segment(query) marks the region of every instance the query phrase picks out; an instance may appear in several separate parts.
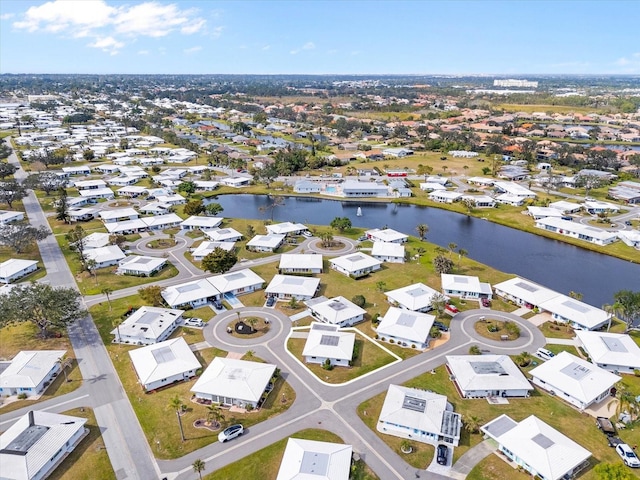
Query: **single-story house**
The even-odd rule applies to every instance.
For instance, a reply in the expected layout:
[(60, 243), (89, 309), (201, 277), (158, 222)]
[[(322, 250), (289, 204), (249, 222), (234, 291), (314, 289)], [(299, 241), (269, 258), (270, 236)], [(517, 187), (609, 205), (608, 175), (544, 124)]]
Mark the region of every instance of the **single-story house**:
[(331, 268), (345, 275), (353, 278), (357, 278), (365, 276), (375, 271), (380, 269), (381, 261), (363, 253), (357, 252), (330, 259)]
[(226, 186), (237, 188), (248, 186), (252, 178), (246, 177), (227, 177), (220, 179), (220, 183)]
[(385, 197), (389, 196), (389, 189), (386, 185), (373, 182), (362, 182), (351, 180), (347, 180), (341, 184), (342, 194), (345, 197)]
[(308, 300), (314, 297), (319, 287), (320, 282), (319, 278), (299, 276), (276, 274), (271, 281), (265, 290), (267, 296), (271, 296), (280, 299), (287, 299), (294, 298), (297, 300)]
[(139, 218), (139, 213), (135, 209), (131, 208), (118, 208), (114, 209), (100, 211), (99, 215), (104, 224), (108, 223), (121, 222), (129, 220), (134, 220)]
[(615, 333), (586, 331), (576, 331), (576, 338), (579, 344), (587, 354), (591, 362), (601, 368), (616, 373), (633, 373), (637, 370), (640, 370), (640, 348), (628, 334), (619, 334)]
[(302, 180), (294, 183), (294, 193), (320, 193), (321, 189), (321, 184), (307, 180)]
[(555, 395), (582, 410), (605, 399), (610, 395), (611, 389), (621, 378), (614, 374), (565, 351), (563, 351), (549, 360), (536, 367), (529, 372), (535, 385)]
[(213, 252), (216, 248), (220, 248), (228, 252), (233, 250), (235, 247), (235, 242), (222, 242), (204, 241), (194, 249), (191, 253), (193, 260), (197, 261), (201, 261), (209, 254)]
[(469, 184), (482, 186), (489, 187), (493, 186), (496, 181), (495, 180), (495, 179), (483, 177), (470, 177), (466, 180)]
[(605, 325), (610, 321), (612, 314), (602, 309), (594, 307), (576, 299), (560, 294), (545, 301), (540, 304), (540, 309), (550, 312), (553, 319), (559, 321), (570, 324), (574, 329), (587, 330), (595, 330)]
[(164, 386), (190, 379), (196, 375), (197, 370), (201, 368), (200, 363), (182, 336), (169, 340), (128, 351), (139, 382), (145, 391), (155, 390)]
[(69, 208), (67, 212), (71, 222), (86, 221), (94, 219), (97, 213), (98, 213), (98, 209), (94, 208)]
[(318, 254), (281, 254), (279, 265), (279, 272), (285, 274), (319, 274), (323, 272), (323, 256)]
[(440, 190), (433, 190), (428, 194), (428, 198), (433, 201), (441, 203), (453, 203), (459, 200), (463, 195), (462, 193), (454, 191)]
[(590, 214), (595, 215), (602, 213), (612, 213), (614, 214), (619, 212), (620, 206), (608, 202), (593, 200), (583, 202), (583, 209)]
[(536, 198), (536, 194), (532, 191), (525, 187), (515, 182), (510, 182), (498, 181), (494, 183), (494, 187), (496, 191), (500, 193), (507, 194), (526, 199), (529, 198)]
[(147, 230), (147, 225), (142, 218), (139, 218), (135, 220), (129, 220), (121, 222), (115, 222), (105, 223), (105, 227), (109, 233), (114, 234), (118, 233), (125, 234), (135, 233)]
[(303, 232), (309, 230), (306, 226), (300, 223), (284, 222), (282, 223), (267, 225), (266, 228), (269, 234), (283, 235), (287, 235), (291, 234), (295, 235), (299, 235)]
[(92, 202), (94, 203), (99, 199), (113, 199), (115, 196), (113, 191), (107, 187), (102, 188), (80, 190), (79, 193), (80, 197), (86, 198), (88, 202)]
[(614, 232), (592, 226), (559, 218), (547, 217), (536, 220), (535, 226), (548, 231), (590, 242), (595, 244), (605, 246), (618, 240), (617, 232)]
[(636, 248), (640, 248), (640, 231), (630, 230), (621, 230), (617, 232), (617, 234), (619, 239), (624, 243), (629, 246)]
[(441, 184), (442, 183), (430, 182), (421, 182), (419, 185), (420, 189), (427, 192), (440, 191), (444, 191), (448, 190), (446, 186)]
[(258, 407), (271, 382), (276, 369), (276, 365), (227, 358), (215, 357), (191, 389), (197, 399), (209, 400), (220, 405), (245, 407), (250, 406), (254, 408)]
[(445, 443), (455, 446), (459, 444), (462, 423), (460, 414), (454, 413), (452, 405), (448, 402), (447, 397), (430, 391), (390, 384), (388, 389), (376, 427), (379, 432), (424, 443), (432, 444)]
[(429, 314), (393, 307), (389, 307), (376, 329), (377, 336), (382, 340), (396, 343), (400, 346), (411, 348), (425, 349), (429, 347), (430, 333), (435, 317)]
[(86, 260), (91, 260), (95, 261), (95, 268), (103, 268), (119, 264), (126, 256), (117, 245), (108, 245), (103, 247), (92, 249), (84, 250), (83, 254)]
[(225, 228), (221, 229), (217, 228), (219, 229), (214, 229), (205, 231), (204, 233), (211, 241), (230, 242), (234, 242), (242, 240), (243, 235), (239, 232), (232, 228)]
[(267, 235), (256, 235), (250, 240), (246, 244), (246, 248), (249, 250), (259, 252), (273, 252), (279, 248), (284, 242), (286, 238), (286, 235), (280, 234), (269, 234)]
[(322, 322), (343, 327), (347, 327), (363, 321), (366, 311), (352, 302), (341, 296), (335, 297), (331, 299), (330, 300), (323, 296), (304, 302), (309, 308), (313, 317)]
[(118, 189), (116, 192), (119, 196), (123, 196), (135, 198), (139, 196), (144, 195), (148, 192), (147, 188), (139, 186), (132, 185), (128, 185)]
[(349, 480), (351, 470), (352, 446), (341, 444), (293, 438), (289, 438), (280, 466), (276, 480), (301, 480), (307, 478), (313, 478), (317, 480)]
[(155, 344), (166, 340), (180, 324), (184, 310), (162, 308), (158, 307), (142, 306), (136, 310), (114, 329), (110, 332), (114, 337), (113, 343), (119, 343), (145, 345)]
[(391, 291), (385, 292), (388, 302), (395, 306), (408, 310), (422, 312), (426, 312), (432, 309), (431, 301), (434, 296), (441, 295), (437, 291), (422, 283), (416, 283)]
[(172, 206), (168, 204), (161, 202), (154, 201), (146, 204), (138, 208), (141, 213), (154, 214), (154, 215), (159, 214), (164, 214), (169, 213), (172, 208)]
[(478, 277), (472, 276), (448, 274), (441, 274), (442, 291), (445, 295), (471, 299), (486, 298), (491, 299), (493, 295), (491, 284), (480, 282)]
[(365, 231), (365, 235), (366, 235), (368, 239), (374, 242), (382, 242), (402, 244), (408, 242), (408, 235), (402, 233), (392, 229), (387, 228), (385, 229), (373, 229)]
[(332, 366), (349, 366), (352, 359), (355, 341), (355, 333), (341, 331), (337, 325), (313, 322), (309, 331), (302, 354), (306, 363), (324, 364), (328, 359)]
[(582, 206), (579, 204), (562, 200), (554, 202), (551, 202), (548, 207), (556, 209), (560, 211), (565, 214), (570, 214), (577, 213), (581, 210)]
[(111, 186), (118, 186), (122, 187), (127, 186), (132, 186), (140, 180), (138, 177), (134, 177), (123, 175), (109, 179), (107, 183)]
[(151, 276), (160, 271), (168, 263), (166, 258), (146, 256), (136, 255), (132, 255), (120, 261), (116, 272), (117, 274), (141, 276)]
[(107, 186), (106, 181), (97, 179), (99, 180), (91, 180), (75, 181), (73, 186), (80, 191), (87, 190), (92, 190), (106, 188)]
[(163, 289), (161, 295), (166, 303), (173, 308), (184, 306), (190, 306), (194, 308), (207, 304), (209, 302), (220, 298), (220, 292), (206, 279), (201, 279), (184, 283), (177, 285), (169, 286)]
[(500, 283), (493, 286), (496, 295), (502, 297), (519, 305), (532, 309), (553, 298), (559, 294), (552, 290), (534, 283), (528, 280), (516, 277)]
[(89, 429), (85, 428), (86, 418), (75, 417), (42, 411), (37, 411), (30, 410), (7, 429), (0, 437), (0, 470), (4, 478), (31, 480), (41, 480), (47, 478), (78, 445), (89, 433)]
[(535, 220), (539, 220), (547, 217), (560, 218), (564, 215), (560, 210), (550, 207), (528, 206), (527, 209), (528, 214)]
[(94, 232), (81, 239), (84, 245), (84, 249), (89, 249), (100, 248), (108, 245), (110, 241), (110, 236), (108, 233), (100, 232)]
[(250, 269), (244, 269), (239, 271), (227, 272), (227, 273), (210, 277), (207, 280), (214, 288), (222, 294), (227, 294), (238, 295), (250, 293), (262, 289), (265, 281)]
[(15, 355), (7, 367), (0, 374), (0, 396), (10, 396), (24, 394), (28, 397), (34, 396), (42, 394), (51, 383), (60, 371), (61, 367), (60, 361), (67, 351), (63, 350), (24, 350)]
[(522, 206), (528, 198), (507, 193), (503, 193), (494, 198), (499, 203), (504, 204), (512, 206)]
[(142, 220), (149, 230), (159, 230), (171, 228), (179, 226), (183, 219), (174, 213), (168, 213), (168, 214), (149, 216), (151, 217), (143, 217)]
[(213, 229), (218, 228), (224, 219), (221, 217), (195, 216), (191, 216), (180, 223), (180, 228), (183, 230), (193, 231), (194, 230), (199, 230), (204, 231)]
[(533, 415), (528, 417), (520, 422), (516, 422), (507, 415), (503, 414), (482, 427), (481, 431), (498, 444), (498, 450), (517, 465), (536, 477), (546, 480), (556, 480), (572, 478), (588, 464), (591, 453), (574, 441)]
[(194, 180), (193, 184), (195, 184), (197, 190), (204, 191), (212, 191), (219, 187), (219, 182), (215, 181), (199, 180)]
[(496, 200), (488, 195), (463, 195), (461, 198), (462, 201), (471, 200), (476, 208), (494, 208), (496, 205)]
[(405, 246), (400, 244), (383, 242), (377, 241), (373, 243), (373, 247), (371, 253), (372, 257), (383, 262), (396, 263), (404, 263), (405, 259)]
[(70, 175), (90, 175), (91, 171), (90, 167), (86, 166), (71, 166), (69, 167), (62, 167), (62, 170), (65, 174)]
[(6, 284), (11, 283), (37, 270), (38, 261), (19, 259), (9, 259), (0, 263), (0, 283), (4, 283)]
[(527, 379), (510, 357), (505, 355), (486, 354), (481, 356), (471, 355), (453, 355), (447, 356), (447, 368), (460, 394), (464, 398), (511, 397), (529, 397), (529, 392), (534, 389)]
[(382, 150), (382, 155), (387, 156), (399, 158), (405, 157), (414, 154), (414, 151), (406, 148), (399, 147), (397, 148), (389, 148)]
[(24, 220), (24, 213), (20, 211), (10, 211), (0, 210), (0, 225), (5, 225), (10, 223)]
[(183, 196), (179, 194), (173, 193), (174, 194), (162, 195), (157, 195), (156, 197), (157, 201), (168, 204), (172, 206), (183, 205), (181, 204), (186, 204), (186, 200)]

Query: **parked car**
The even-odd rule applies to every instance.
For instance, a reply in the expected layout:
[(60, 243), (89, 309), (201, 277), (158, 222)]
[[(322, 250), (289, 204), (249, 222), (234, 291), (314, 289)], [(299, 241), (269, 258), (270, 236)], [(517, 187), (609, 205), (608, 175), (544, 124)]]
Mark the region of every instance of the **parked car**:
[(276, 299), (274, 298), (276, 297), (270, 296), (267, 298), (266, 305), (268, 307), (272, 307), (275, 303)]
[(446, 304), (445, 307), (445, 309), (452, 313), (458, 313), (459, 311), (459, 309), (454, 305), (450, 304)]
[(236, 424), (226, 428), (226, 429), (219, 433), (218, 438), (219, 442), (223, 443), (227, 441), (231, 440), (243, 434), (245, 430), (241, 424)]
[(489, 299), (485, 297), (484, 297), (482, 298), (481, 299), (481, 303), (483, 307), (489, 308), (491, 305), (491, 303)]
[(625, 225), (628, 226), (632, 226), (632, 222), (630, 221), (625, 221)]
[(357, 240), (360, 241), (365, 241), (369, 238), (365, 235), (360, 236)]
[(640, 468), (640, 461), (633, 450), (628, 444), (623, 443), (619, 444), (615, 447), (616, 451), (626, 465), (632, 468)]
[(433, 326), (437, 328), (441, 331), (444, 332), (445, 332), (449, 331), (449, 327), (445, 324), (441, 322), (437, 321), (434, 321)]
[(221, 302), (217, 299), (213, 301), (213, 304), (216, 309), (219, 310), (223, 309), (223, 306)]
[(186, 326), (199, 327), (204, 327), (204, 323), (202, 319), (198, 318), (186, 318), (184, 322), (185, 327)]
[(605, 417), (596, 417), (596, 424), (599, 429), (608, 436), (613, 436), (617, 433), (615, 427), (609, 419)]
[(304, 231), (303, 230), (302, 235), (308, 238), (312, 237), (314, 235), (309, 231)]
[(437, 463), (440, 465), (447, 465), (448, 461), (448, 448), (446, 445), (440, 444), (437, 448)]
[(544, 360), (549, 360), (555, 356), (555, 354), (549, 350), (543, 348), (539, 348), (535, 353), (538, 357), (543, 359)]
[(610, 447), (618, 447), (616, 446), (624, 443), (620, 438), (613, 436), (609, 436), (608, 439), (608, 443)]

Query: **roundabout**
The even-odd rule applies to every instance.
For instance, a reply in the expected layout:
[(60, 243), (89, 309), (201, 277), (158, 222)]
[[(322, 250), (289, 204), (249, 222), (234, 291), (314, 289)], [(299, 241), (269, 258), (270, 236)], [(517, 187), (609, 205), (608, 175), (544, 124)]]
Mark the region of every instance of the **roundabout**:
[[(246, 348), (266, 344), (274, 340), (283, 342), (291, 327), (291, 320), (285, 315), (271, 309), (256, 307), (244, 307), (221, 313), (215, 316), (209, 321), (203, 332), (206, 341), (212, 344), (228, 347)], [(237, 332), (235, 325), (239, 323), (250, 326), (248, 318), (258, 318), (262, 320), (262, 325), (256, 323), (255, 327), (262, 328), (267, 327), (266, 331), (248, 334)]]

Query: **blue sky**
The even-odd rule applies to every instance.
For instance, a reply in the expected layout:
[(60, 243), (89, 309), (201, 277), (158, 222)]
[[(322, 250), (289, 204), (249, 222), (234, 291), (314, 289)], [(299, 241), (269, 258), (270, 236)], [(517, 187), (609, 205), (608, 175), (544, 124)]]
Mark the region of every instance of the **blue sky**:
[(148, 73), (213, 74), (217, 73), (258, 74), (560, 74), (640, 74), (640, 1), (536, 0), (471, 1), (299, 0), (277, 1), (168, 1), (61, 0), (49, 1), (1, 0), (0, 5), (0, 73)]

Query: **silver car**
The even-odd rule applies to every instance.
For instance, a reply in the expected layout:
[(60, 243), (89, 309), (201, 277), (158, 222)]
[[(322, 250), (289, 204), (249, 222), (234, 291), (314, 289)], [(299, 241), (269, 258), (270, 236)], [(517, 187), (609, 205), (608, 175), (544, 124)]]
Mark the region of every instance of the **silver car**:
[(229, 440), (236, 438), (244, 433), (244, 427), (240, 424), (236, 424), (226, 428), (226, 429), (219, 433), (218, 438), (219, 442), (223, 443)]

